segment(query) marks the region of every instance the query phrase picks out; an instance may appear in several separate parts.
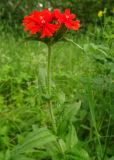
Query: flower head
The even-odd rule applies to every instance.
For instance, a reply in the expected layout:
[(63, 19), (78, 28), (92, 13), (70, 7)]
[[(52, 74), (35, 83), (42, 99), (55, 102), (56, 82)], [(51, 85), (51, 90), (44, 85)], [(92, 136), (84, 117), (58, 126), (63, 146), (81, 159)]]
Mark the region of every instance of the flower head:
[(32, 12), (32, 13), (27, 16), (24, 17), (23, 22), (24, 30), (30, 32), (30, 34), (35, 35), (37, 34), (41, 39), (46, 37), (50, 38), (51, 37), (57, 32), (58, 34), (61, 32), (57, 31), (62, 29), (60, 28), (64, 28), (64, 32), (67, 30), (65, 29), (76, 30), (80, 27), (80, 21), (78, 20), (73, 20), (77, 17), (76, 16), (75, 14), (71, 14), (69, 9), (66, 9), (64, 13), (61, 13), (59, 9), (56, 9), (52, 12), (51, 12), (47, 9), (42, 10), (44, 11), (38, 11), (36, 10)]
[(102, 17), (103, 15), (103, 11), (99, 11), (98, 13), (98, 17)]
[(112, 8), (112, 13), (114, 13), (114, 8)]
[(23, 26), (25, 26), (25, 29), (23, 30), (29, 30), (31, 34), (35, 34), (39, 32), (41, 34), (40, 37), (41, 38), (48, 37), (52, 37), (54, 32), (56, 32), (56, 31), (59, 27), (59, 25), (57, 24), (53, 24), (51, 23), (52, 19), (52, 16), (49, 10), (47, 9), (46, 9), (42, 11), (41, 12), (37, 11), (32, 12), (29, 16), (25, 16), (23, 22)]
[(66, 27), (67, 28), (72, 30), (76, 30), (79, 29), (80, 25), (80, 21), (78, 20), (73, 20), (77, 17), (76, 16), (75, 14), (71, 14), (69, 9), (66, 9), (64, 13), (62, 13), (61, 15), (60, 10), (56, 9), (53, 11), (53, 15), (55, 19), (57, 19), (60, 24), (64, 24)]

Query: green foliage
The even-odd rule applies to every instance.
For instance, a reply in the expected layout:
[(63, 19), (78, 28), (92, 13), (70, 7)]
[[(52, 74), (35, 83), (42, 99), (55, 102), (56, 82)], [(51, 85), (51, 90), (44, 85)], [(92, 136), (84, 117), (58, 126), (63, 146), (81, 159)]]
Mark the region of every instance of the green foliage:
[[(68, 134), (61, 136), (59, 133), (59, 137), (55, 136), (52, 134), (51, 134), (49, 130), (45, 128), (38, 128), (33, 131), (34, 132), (29, 133), (27, 137), (26, 137), (21, 145), (17, 145), (12, 152), (10, 159), (13, 160), (23, 159), (26, 158), (25, 155), (21, 155), (26, 153), (26, 154), (31, 152), (31, 153), (37, 152), (37, 156), (39, 159), (51, 157), (53, 160), (65, 159), (72, 160), (80, 159), (85, 160), (89, 160), (89, 157), (86, 151), (80, 147), (78, 147), (78, 140), (74, 126), (69, 124)], [(63, 124), (63, 130), (62, 128), (58, 128), (58, 132), (65, 132), (64, 123), (65, 120), (67, 123), (72, 121), (72, 119), (75, 115), (79, 109), (80, 105), (80, 101), (76, 106), (75, 104), (75, 108), (70, 107), (70, 108), (66, 110), (64, 118)], [(73, 109), (75, 109), (75, 113), (74, 111)], [(69, 116), (69, 121), (68, 119)]]
[[(23, 37), (17, 39), (17, 37), (13, 37), (12, 33), (3, 32), (4, 25), (0, 27), (1, 32), (0, 55), (0, 116), (0, 160), (79, 160), (96, 160), (94, 159), (103, 160), (113, 160), (114, 154), (113, 136), (114, 130), (114, 81), (114, 54), (113, 31), (113, 18), (109, 16), (105, 16), (105, 26), (100, 27), (96, 25), (94, 28), (90, 25), (85, 35), (81, 34), (73, 37), (69, 36), (69, 42), (61, 42), (53, 46), (52, 51), (53, 51), (52, 58), (52, 73), (53, 77), (52, 82), (52, 96), (48, 97), (46, 85), (47, 81), (46, 67), (47, 65), (47, 49), (45, 45), (38, 42), (29, 41), (23, 42)], [(52, 131), (50, 116), (47, 104), (50, 98), (51, 98), (54, 110), (55, 117), (57, 125), (57, 134)], [(64, 5), (68, 5), (65, 1), (64, 1)]]

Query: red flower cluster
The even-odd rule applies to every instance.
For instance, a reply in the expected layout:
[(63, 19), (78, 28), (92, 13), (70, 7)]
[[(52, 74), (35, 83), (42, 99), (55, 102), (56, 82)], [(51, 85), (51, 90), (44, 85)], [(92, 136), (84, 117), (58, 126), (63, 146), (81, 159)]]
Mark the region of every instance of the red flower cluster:
[(47, 9), (46, 9), (42, 11), (34, 11), (29, 15), (24, 17), (23, 24), (23, 26), (26, 28), (23, 30), (28, 31), (26, 30), (30, 31), (31, 34), (35, 34), (40, 33), (40, 38), (51, 37), (52, 37), (55, 32), (60, 29), (63, 24), (66, 28), (73, 30), (78, 30), (78, 29), (80, 26), (80, 22), (79, 20), (75, 20), (73, 19), (77, 16), (75, 14), (71, 14), (69, 9), (66, 9), (64, 13), (61, 13), (59, 9), (56, 9), (52, 12), (51, 12)]

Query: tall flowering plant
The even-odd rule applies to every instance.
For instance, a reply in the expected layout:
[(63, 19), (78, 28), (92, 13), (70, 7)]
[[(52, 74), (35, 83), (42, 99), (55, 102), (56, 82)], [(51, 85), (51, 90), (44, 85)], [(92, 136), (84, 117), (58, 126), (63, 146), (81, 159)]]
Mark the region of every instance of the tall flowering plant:
[[(47, 44), (48, 48), (48, 67), (47, 72), (48, 78), (47, 76), (48, 84), (47, 82), (48, 92), (48, 96), (51, 97), (51, 59), (51, 46), (56, 42), (63, 39), (64, 38), (64, 34), (68, 29), (76, 31), (77, 30), (80, 28), (80, 22), (79, 20), (75, 20), (76, 16), (75, 14), (71, 14), (69, 9), (66, 9), (64, 13), (61, 13), (59, 9), (55, 9), (51, 12), (47, 9), (42, 10), (44, 11), (38, 11), (36, 10), (31, 13), (27, 16), (24, 17), (22, 25), (24, 26), (24, 30), (29, 32), (31, 36), (32, 37), (33, 37), (37, 40), (39, 40)], [(53, 129), (56, 133), (56, 124), (53, 112), (53, 110), (50, 100), (49, 102), (49, 106), (52, 120)]]
[[(15, 159), (15, 158), (20, 156), (23, 158), (23, 156), (30, 155), (26, 152), (32, 152), (34, 158), (34, 153), (37, 152), (38, 159), (41, 160), (47, 159), (54, 160), (78, 160), (76, 159), (85, 160), (89, 160), (89, 156), (85, 150), (78, 146), (78, 140), (75, 128), (73, 125), (72, 120), (76, 114), (80, 107), (80, 101), (78, 104), (77, 102), (75, 106), (66, 107), (62, 117), (60, 116), (59, 121), (55, 116), (55, 112), (54, 114), (53, 108), (51, 88), (51, 49), (53, 44), (60, 40), (64, 39), (64, 33), (68, 30), (72, 30), (77, 31), (80, 27), (80, 21), (76, 20), (76, 16), (75, 14), (71, 14), (69, 9), (66, 9), (62, 14), (59, 9), (55, 9), (51, 12), (47, 9), (42, 10), (44, 11), (38, 11), (36, 10), (31, 13), (27, 16), (24, 17), (22, 24), (24, 27), (24, 31), (29, 31), (30, 35), (30, 38), (32, 38), (32, 40), (36, 40), (44, 42), (47, 45), (48, 49), (48, 57), (47, 62), (48, 60), (47, 71), (47, 91), (48, 97), (47, 99), (48, 107), (50, 114), (50, 118), (51, 122), (50, 123), (52, 127), (40, 128), (34, 130), (36, 131), (31, 132), (25, 139), (22, 145), (18, 145), (15, 150), (14, 148), (12, 159), (16, 160)], [(25, 156), (24, 159), (28, 160)]]

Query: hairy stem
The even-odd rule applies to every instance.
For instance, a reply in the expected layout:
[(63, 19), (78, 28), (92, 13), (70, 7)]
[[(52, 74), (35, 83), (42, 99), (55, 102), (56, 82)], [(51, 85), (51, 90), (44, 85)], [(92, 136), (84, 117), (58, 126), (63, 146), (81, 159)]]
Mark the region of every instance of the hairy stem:
[(52, 124), (53, 130), (56, 134), (57, 129), (56, 128), (56, 122), (53, 110), (51, 98), (51, 45), (48, 45), (48, 60), (47, 75), (47, 81), (48, 93), (49, 99), (48, 104), (51, 117)]

